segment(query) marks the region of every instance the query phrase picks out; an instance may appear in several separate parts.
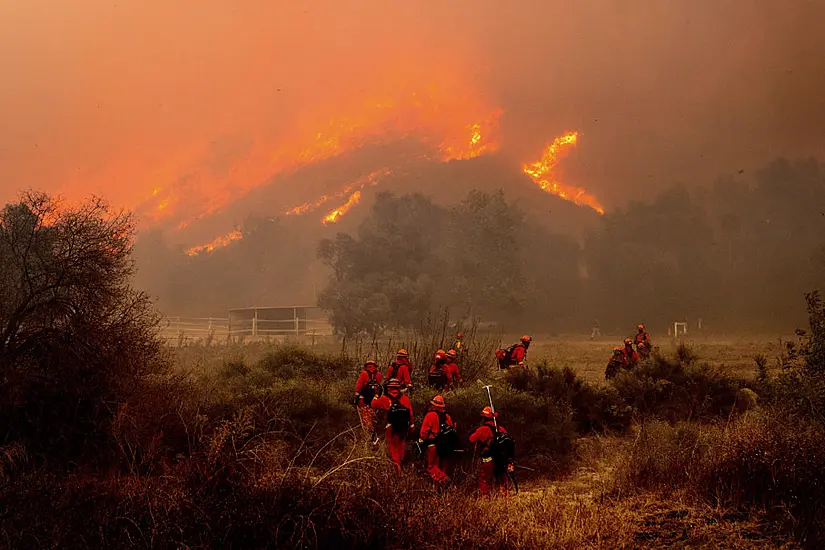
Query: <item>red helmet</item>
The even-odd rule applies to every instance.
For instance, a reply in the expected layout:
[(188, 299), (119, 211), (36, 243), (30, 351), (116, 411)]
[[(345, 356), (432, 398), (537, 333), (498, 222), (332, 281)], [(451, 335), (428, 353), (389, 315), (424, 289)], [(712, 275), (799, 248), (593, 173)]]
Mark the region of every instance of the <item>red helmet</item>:
[(402, 348), (397, 353), (397, 357), (408, 357), (408, 355), (409, 355), (407, 350)]
[(433, 357), (437, 360), (444, 360), (446, 357), (446, 352), (442, 349), (438, 349)]
[(531, 336), (527, 335), (523, 335), (520, 339), (522, 343), (530, 343), (532, 340)]
[(630, 337), (624, 339), (624, 343), (627, 347), (628, 346), (632, 345), (633, 341)]
[(457, 352), (453, 349), (451, 349), (445, 354), (449, 357), (453, 359), (457, 358)]
[(436, 395), (430, 402), (430, 405), (435, 408), (442, 409), (446, 408), (446, 406), (444, 398), (440, 395)]
[(492, 419), (496, 417), (498, 417), (498, 413), (491, 410), (490, 406), (485, 406), (480, 413), (482, 418)]
[(387, 388), (390, 389), (401, 389), (401, 384), (399, 380), (395, 378), (393, 378), (388, 381)]
[(637, 328), (640, 332), (645, 330), (645, 328), (644, 324), (639, 324), (637, 327)]

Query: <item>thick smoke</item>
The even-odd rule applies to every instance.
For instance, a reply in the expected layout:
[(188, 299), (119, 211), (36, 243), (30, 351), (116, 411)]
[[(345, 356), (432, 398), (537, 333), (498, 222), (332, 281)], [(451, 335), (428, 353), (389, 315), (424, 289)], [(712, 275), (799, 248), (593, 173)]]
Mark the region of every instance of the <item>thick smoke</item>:
[(722, 173), (754, 167), (773, 155), (809, 155), (823, 152), (825, 66), (822, 3), (800, 0), (785, 2), (664, 2), (620, 3), (531, 0), (506, 5), (496, 1), (346, 2), (101, 1), (62, 3), (34, 0), (0, 6), (0, 69), (5, 85), (0, 88), (0, 116), (5, 124), (0, 140), (0, 200), (11, 200), (23, 186), (42, 188), (75, 198), (96, 192), (130, 208), (147, 198), (154, 189), (185, 178), (194, 163), (214, 171), (228, 170), (251, 150), (303, 120), (323, 119), (378, 87), (405, 86), (434, 74), (460, 74), (470, 93), (483, 95), (504, 109), (502, 152), (519, 162), (537, 157), (545, 141), (567, 130), (581, 131), (580, 147), (567, 163), (566, 178), (594, 192), (609, 209), (677, 181), (693, 184)]

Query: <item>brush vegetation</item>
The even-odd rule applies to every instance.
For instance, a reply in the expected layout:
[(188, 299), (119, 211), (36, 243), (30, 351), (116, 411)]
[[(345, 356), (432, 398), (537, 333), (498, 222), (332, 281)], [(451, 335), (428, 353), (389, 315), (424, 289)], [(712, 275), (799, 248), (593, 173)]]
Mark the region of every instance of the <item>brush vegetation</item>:
[[(673, 357), (658, 355), (607, 384), (581, 380), (575, 369), (538, 360), (528, 372), (499, 373), (491, 360), (497, 341), (470, 327), (462, 363), (465, 385), (445, 396), (462, 436), (474, 428), (487, 395), (477, 380), (491, 381), (502, 422), (515, 437), (523, 491), (518, 497), (481, 501), (476, 497), (472, 450), (469, 446), (447, 491), (435, 491), (412, 452), (403, 478), (396, 479), (381, 447), (367, 444), (351, 405), (353, 382), (366, 355), (386, 364), (398, 346), (412, 350), (418, 381), (432, 348), (448, 346), (449, 323), (437, 319), (395, 340), (349, 340), (340, 352), (323, 354), (292, 343), (165, 349), (159, 342), (150, 302), (129, 286), (131, 222), (97, 202), (76, 210), (56, 208), (47, 197), (31, 196), (18, 206), (5, 208), (0, 219), (0, 257), (7, 298), (0, 309), (2, 370), (0, 470), (0, 544), (5, 547), (116, 548), (380, 547), (403, 548), (477, 547), (481, 548), (723, 546), (754, 547), (824, 544), (825, 404), (823, 305), (817, 293), (808, 296), (810, 326), (774, 358), (756, 357), (752, 377), (733, 378), (681, 346)], [(419, 386), (412, 396), (418, 423), (433, 392)]]

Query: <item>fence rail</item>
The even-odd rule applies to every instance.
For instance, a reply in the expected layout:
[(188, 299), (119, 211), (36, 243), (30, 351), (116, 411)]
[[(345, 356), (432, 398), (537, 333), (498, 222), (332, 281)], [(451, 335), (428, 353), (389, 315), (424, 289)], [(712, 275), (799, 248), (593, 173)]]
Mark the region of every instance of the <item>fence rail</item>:
[(332, 328), (327, 319), (272, 320), (258, 319), (231, 320), (227, 318), (165, 317), (161, 323), (161, 335), (170, 345), (181, 345), (198, 343), (213, 344), (233, 342), (256, 341), (276, 337), (297, 336), (325, 336), (332, 335)]

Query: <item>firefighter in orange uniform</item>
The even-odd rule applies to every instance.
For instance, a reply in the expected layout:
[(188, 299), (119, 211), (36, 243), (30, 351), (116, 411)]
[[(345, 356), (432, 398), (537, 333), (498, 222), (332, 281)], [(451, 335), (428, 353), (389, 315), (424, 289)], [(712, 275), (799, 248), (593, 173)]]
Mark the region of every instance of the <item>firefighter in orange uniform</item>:
[(375, 427), (375, 412), (371, 407), (372, 400), (384, 393), (381, 385), (382, 377), (374, 360), (367, 360), (357, 380), (355, 390), (355, 401), (362, 427), (369, 436), (373, 443), (378, 443), (378, 438)]
[(451, 349), (446, 353), (446, 357), (444, 369), (447, 379), (447, 385), (449, 389), (454, 389), (461, 386), (462, 381), (458, 364), (456, 363), (457, 355), (456, 350)]
[(405, 455), (407, 434), (414, 429), (414, 416), (412, 406), (409, 398), (401, 393), (402, 385), (400, 381), (394, 378), (388, 381), (386, 394), (372, 401), (371, 408), (386, 411), (387, 419), (385, 438), (390, 458), (395, 468), (397, 475), (401, 475), (401, 467)]
[(493, 419), (498, 418), (498, 413), (491, 410), (490, 406), (486, 406), (481, 410), (482, 424), (469, 438), (471, 443), (477, 443), (480, 448), (481, 463), (479, 469), (479, 492), (483, 498), (490, 498), (494, 485), (498, 483), (503, 494), (507, 495), (507, 478), (508, 468), (512, 468), (512, 463), (493, 447), (496, 434), (507, 434), (506, 430)]
[(448, 482), (449, 478), (447, 471), (449, 471), (457, 437), (455, 430), (455, 425), (450, 415), (446, 411), (446, 405), (444, 399), (441, 395), (436, 395), (430, 402), (427, 413), (423, 420), (420, 431), (419, 445), (425, 448), (428, 472), (431, 478), (440, 484)]
[(406, 391), (412, 388), (410, 372), (413, 368), (409, 362), (409, 355), (406, 349), (400, 349), (397, 353), (395, 361), (389, 366), (386, 377), (387, 380), (394, 378), (400, 382), (402, 391)]

